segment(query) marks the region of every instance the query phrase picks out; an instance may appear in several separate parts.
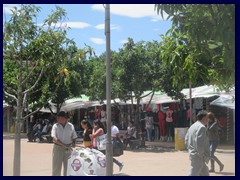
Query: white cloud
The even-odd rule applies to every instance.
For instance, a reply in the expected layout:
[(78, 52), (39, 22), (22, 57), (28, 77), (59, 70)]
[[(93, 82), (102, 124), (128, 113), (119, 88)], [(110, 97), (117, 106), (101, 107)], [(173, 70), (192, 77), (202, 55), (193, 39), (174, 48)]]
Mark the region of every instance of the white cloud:
[[(125, 16), (133, 18), (140, 18), (147, 17), (151, 17), (153, 22), (155, 22), (161, 20), (162, 20), (161, 15), (158, 15), (156, 11), (154, 9), (154, 4), (111, 4), (110, 7), (110, 13), (118, 15)], [(94, 4), (93, 6), (92, 4), (92, 9), (95, 10), (104, 11), (104, 8), (102, 4)], [(165, 19), (165, 16), (164, 17)]]
[[(95, 28), (100, 30), (104, 30), (105, 26), (105, 24), (98, 24), (100, 25), (96, 25)], [(110, 29), (113, 30), (120, 30), (120, 27), (116, 25), (112, 24), (111, 26), (110, 24)]]
[[(75, 28), (79, 29), (84, 28), (91, 26), (90, 24), (83, 22), (64, 22), (60, 23), (57, 23), (51, 26), (61, 27), (60, 26), (63, 28), (65, 28), (69, 27), (73, 29)], [(41, 23), (37, 25), (39, 25), (40, 26), (44, 24), (42, 23)]]
[(90, 38), (90, 42), (91, 41), (96, 44), (105, 44), (105, 40), (101, 38)]
[(98, 24), (100, 25), (96, 25), (95, 28), (101, 30), (102, 30), (106, 27), (105, 26), (104, 24)]
[(3, 13), (10, 14), (12, 14), (11, 9), (12, 11), (14, 7), (17, 7), (17, 9), (20, 9), (20, 5), (18, 4), (3, 4)]
[(124, 44), (128, 42), (128, 40), (126, 39), (123, 40), (122, 41), (121, 39), (120, 44)]
[(66, 22), (67, 26), (71, 28), (85, 28), (91, 26), (90, 24), (83, 22)]

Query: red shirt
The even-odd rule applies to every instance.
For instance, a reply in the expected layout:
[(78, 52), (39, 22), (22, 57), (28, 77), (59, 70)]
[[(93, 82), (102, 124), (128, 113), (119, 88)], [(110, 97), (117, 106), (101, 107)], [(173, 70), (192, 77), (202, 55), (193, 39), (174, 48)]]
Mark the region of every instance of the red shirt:
[(164, 120), (165, 117), (164, 112), (160, 111), (158, 113), (158, 117), (159, 121), (164, 121), (165, 119)]
[(219, 125), (221, 128), (227, 128), (227, 123), (226, 118), (222, 117), (221, 117), (218, 119)]

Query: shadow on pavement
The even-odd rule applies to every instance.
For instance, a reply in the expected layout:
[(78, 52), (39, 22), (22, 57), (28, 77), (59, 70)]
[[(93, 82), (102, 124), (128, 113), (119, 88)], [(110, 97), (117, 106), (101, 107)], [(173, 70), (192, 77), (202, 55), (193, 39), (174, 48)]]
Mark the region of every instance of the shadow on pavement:
[(123, 173), (119, 173), (117, 174), (113, 174), (113, 176), (130, 176), (130, 175)]
[(132, 150), (128, 148), (125, 150), (123, 151), (128, 151), (137, 152), (135, 153), (140, 152), (149, 152), (153, 153), (151, 152), (157, 153), (172, 152), (176, 152), (175, 148), (171, 147), (167, 147), (151, 146), (147, 146), (145, 147), (141, 147), (137, 149), (134, 149)]
[(235, 173), (227, 172), (215, 172), (215, 174), (218, 174), (226, 176), (230, 176), (235, 175)]

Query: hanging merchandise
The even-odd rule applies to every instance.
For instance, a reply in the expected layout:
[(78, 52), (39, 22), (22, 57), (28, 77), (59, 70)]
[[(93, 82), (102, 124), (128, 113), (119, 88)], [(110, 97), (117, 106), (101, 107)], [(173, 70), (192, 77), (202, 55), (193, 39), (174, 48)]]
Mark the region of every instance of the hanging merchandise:
[(195, 98), (194, 101), (194, 108), (197, 109), (203, 109), (203, 98)]

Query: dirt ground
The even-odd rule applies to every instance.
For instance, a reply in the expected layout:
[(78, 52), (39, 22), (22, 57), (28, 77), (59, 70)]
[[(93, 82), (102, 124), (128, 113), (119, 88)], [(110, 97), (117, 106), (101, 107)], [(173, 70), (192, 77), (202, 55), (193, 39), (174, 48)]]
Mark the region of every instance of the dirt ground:
[[(117, 174), (118, 167), (114, 165), (114, 175), (141, 176), (187, 176), (189, 171), (190, 163), (188, 157), (188, 153), (185, 151), (178, 151), (174, 150), (174, 143), (148, 142), (150, 143), (146, 143), (147, 148), (134, 151), (128, 150), (124, 151), (124, 155), (116, 158), (121, 162), (123, 162), (124, 166), (122, 172), (119, 174)], [(51, 176), (52, 152), (53, 144), (45, 143), (29, 143), (25, 138), (21, 140), (21, 176)], [(216, 164), (216, 173), (211, 173), (210, 176), (235, 176), (235, 147), (219, 147), (216, 152), (215, 155), (222, 161), (225, 166), (223, 172), (218, 172), (219, 168)], [(11, 138), (3, 138), (3, 176), (13, 176), (13, 164), (14, 144), (14, 140)], [(210, 166), (210, 162), (208, 165)]]

